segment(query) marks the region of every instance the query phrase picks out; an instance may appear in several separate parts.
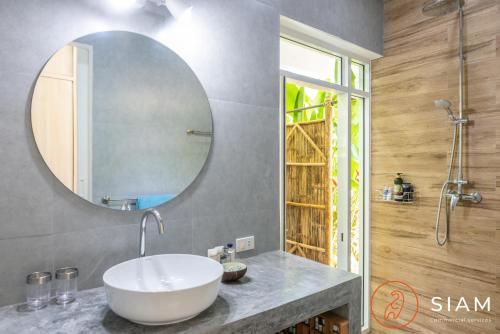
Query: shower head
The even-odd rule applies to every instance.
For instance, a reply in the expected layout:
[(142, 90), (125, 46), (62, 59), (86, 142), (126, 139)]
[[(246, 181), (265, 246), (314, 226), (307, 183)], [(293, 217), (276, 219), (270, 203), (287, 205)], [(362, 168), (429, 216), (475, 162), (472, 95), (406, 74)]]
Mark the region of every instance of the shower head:
[(448, 114), (448, 118), (449, 116), (450, 120), (455, 121), (457, 120), (454, 115), (453, 117), (453, 112), (451, 109), (451, 102), (447, 100), (443, 99), (438, 99), (440, 100), (434, 100), (434, 105), (435, 103), (436, 107), (444, 109)]
[(456, 119), (451, 109), (451, 102), (447, 100), (443, 99), (437, 99), (439, 100), (435, 100), (434, 103), (436, 107), (441, 108), (446, 110), (450, 119), (450, 120), (455, 121)]
[(435, 17), (442, 16), (455, 11), (459, 9), (459, 8), (463, 6), (463, 0), (430, 0), (425, 2), (422, 9), (422, 13), (427, 16)]
[(438, 99), (434, 101), (435, 106), (441, 108), (446, 109), (450, 109), (451, 105), (451, 102), (445, 99)]

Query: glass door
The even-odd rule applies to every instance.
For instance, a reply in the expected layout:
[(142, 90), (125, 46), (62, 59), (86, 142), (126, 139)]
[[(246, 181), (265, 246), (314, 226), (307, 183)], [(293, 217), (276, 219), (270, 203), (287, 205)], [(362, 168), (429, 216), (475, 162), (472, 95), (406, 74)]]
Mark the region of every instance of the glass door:
[(281, 196), (282, 236), (283, 250), (358, 274), (363, 276), (363, 302), (364, 323), (368, 320), (369, 263), (368, 256), (368, 198), (369, 156), (365, 147), (369, 147), (369, 64), (346, 55), (331, 52), (282, 37), (280, 45), (281, 89), (282, 98), (281, 109), (282, 128), (281, 151), (282, 173), (281, 177), (282, 192)]
[(337, 249), (336, 245), (337, 233), (338, 147), (337, 129), (339, 93), (327, 87), (320, 86), (294, 79), (284, 78), (285, 133), (285, 225), (284, 246), (286, 251), (332, 266), (337, 266)]

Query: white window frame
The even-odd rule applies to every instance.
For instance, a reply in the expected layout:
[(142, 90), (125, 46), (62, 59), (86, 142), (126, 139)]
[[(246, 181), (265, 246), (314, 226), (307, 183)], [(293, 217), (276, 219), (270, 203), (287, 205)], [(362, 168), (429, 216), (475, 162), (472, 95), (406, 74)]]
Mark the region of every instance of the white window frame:
[[(340, 85), (297, 74), (289, 71), (280, 70), (280, 94), (282, 94), (286, 78), (292, 79), (315, 85), (333, 89), (340, 92), (348, 100), (340, 103), (345, 103), (346, 114), (339, 113), (338, 128), (339, 152), (348, 152), (347, 157), (339, 157), (339, 167), (338, 178), (350, 180), (350, 160), (351, 151), (350, 138), (351, 124), (350, 120), (351, 114), (351, 96), (364, 98), (364, 111), (362, 121), (363, 132), (360, 147), (362, 152), (360, 176), (361, 184), (360, 190), (363, 195), (363, 204), (360, 208), (360, 218), (362, 222), (359, 233), (362, 250), (362, 256), (360, 260), (360, 267), (363, 273), (362, 329), (365, 333), (370, 327), (369, 299), (370, 295), (370, 183), (370, 156), (371, 118), (371, 62), (372, 54), (368, 54), (368, 57), (343, 50), (323, 41), (290, 31), (282, 26), (280, 37), (342, 58), (342, 81)], [(338, 237), (337, 267), (349, 271), (350, 267), (351, 227), (351, 214), (350, 182), (346, 182), (346, 186), (339, 188)], [(284, 233), (285, 229), (285, 150), (284, 134), (286, 130), (284, 106), (284, 95), (280, 100), (280, 246), (284, 251), (285, 247)], [(350, 67), (352, 59), (364, 65), (364, 87), (366, 91), (354, 89), (351, 84), (350, 75)]]
[[(93, 120), (93, 78), (94, 54), (93, 45), (76, 42), (71, 43), (76, 49), (78, 61), (77, 62), (77, 97), (77, 116), (85, 119), (85, 122), (77, 122), (77, 133), (79, 137), (83, 134), (86, 134), (81, 138), (78, 139), (79, 147), (77, 151), (78, 153), (77, 194), (91, 202), (93, 201), (93, 176), (92, 172), (93, 156), (92, 152)], [(78, 77), (82, 71), (86, 72), (84, 76)], [(80, 61), (82, 58), (87, 60), (81, 64)]]

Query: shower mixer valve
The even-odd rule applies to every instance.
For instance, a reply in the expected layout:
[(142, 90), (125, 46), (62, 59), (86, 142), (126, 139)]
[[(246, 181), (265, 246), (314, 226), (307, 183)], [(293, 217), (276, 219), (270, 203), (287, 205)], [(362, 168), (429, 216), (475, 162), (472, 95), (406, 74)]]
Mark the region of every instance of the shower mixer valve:
[(468, 194), (462, 194), (461, 197), (462, 200), (469, 201), (473, 203), (477, 203), (481, 202), (482, 198), (482, 195), (478, 192), (473, 192), (473, 193), (466, 195)]
[(481, 202), (482, 198), (481, 194), (479, 192), (475, 192), (468, 194), (459, 193), (456, 191), (449, 191), (446, 195), (446, 197), (450, 198), (450, 206), (452, 210), (456, 208), (456, 207), (460, 201), (468, 201), (473, 203), (477, 203)]

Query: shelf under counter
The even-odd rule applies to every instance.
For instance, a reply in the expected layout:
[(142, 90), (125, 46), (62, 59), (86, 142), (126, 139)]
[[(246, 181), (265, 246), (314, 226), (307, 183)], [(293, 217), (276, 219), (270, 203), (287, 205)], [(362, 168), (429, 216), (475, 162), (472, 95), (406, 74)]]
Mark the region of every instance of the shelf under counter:
[(333, 268), (281, 251), (272, 251), (248, 258), (238, 260), (247, 264), (248, 270), (246, 276), (239, 281), (232, 283), (222, 283), (219, 295), (214, 304), (195, 318), (176, 324), (153, 327), (144, 326), (132, 323), (114, 314), (107, 305), (104, 288), (79, 291), (76, 302), (63, 306), (52, 304), (44, 309), (34, 312), (19, 312), (16, 305), (0, 308), (0, 333), (54, 333), (58, 332), (73, 333), (81, 332), (98, 333), (187, 333), (192, 334), (203, 333), (274, 333), (327, 311), (342, 308), (346, 311), (349, 321), (350, 333), (360, 333), (361, 317), (361, 276)]

